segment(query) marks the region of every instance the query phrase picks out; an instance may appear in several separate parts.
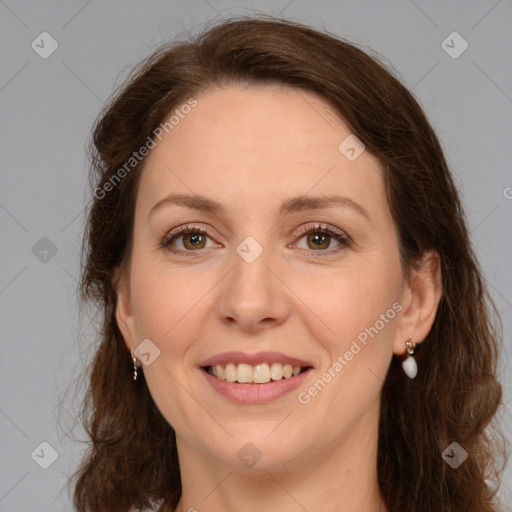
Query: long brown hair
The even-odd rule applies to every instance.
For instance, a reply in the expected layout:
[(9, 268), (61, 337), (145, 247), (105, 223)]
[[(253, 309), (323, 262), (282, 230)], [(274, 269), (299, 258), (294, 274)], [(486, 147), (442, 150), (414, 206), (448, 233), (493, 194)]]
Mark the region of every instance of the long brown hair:
[[(281, 84), (319, 94), (337, 111), (384, 168), (388, 202), (399, 234), (400, 252), (405, 272), (416, 267), (425, 251), (433, 248), (440, 255), (443, 291), (434, 325), (417, 352), (418, 377), (406, 384), (398, 360), (394, 358), (383, 386), (378, 451), (378, 476), (381, 493), (390, 512), (497, 511), (493, 498), (497, 487), (503, 446), (491, 421), (502, 402), (496, 367), (501, 326), (470, 242), (464, 212), (439, 142), (417, 101), (383, 64), (343, 39), (293, 22), (261, 17), (232, 19), (204, 30), (201, 34), (186, 41), (163, 46), (140, 64), (114, 95), (97, 120), (91, 142), (93, 200), (90, 205), (83, 249), (82, 300), (99, 308), (103, 318), (99, 344), (88, 369), (90, 381), (81, 418), (92, 443), (74, 477), (74, 505), (78, 511), (122, 511), (160, 505), (162, 510), (174, 510), (182, 491), (174, 431), (155, 406), (142, 375), (134, 386), (130, 356), (116, 323), (114, 272), (130, 258), (135, 200), (144, 159), (127, 169), (126, 165), (134, 152), (155, 137), (154, 132), (174, 108), (210, 87), (228, 84)], [(469, 455), (456, 470), (445, 463), (440, 454), (455, 440)]]

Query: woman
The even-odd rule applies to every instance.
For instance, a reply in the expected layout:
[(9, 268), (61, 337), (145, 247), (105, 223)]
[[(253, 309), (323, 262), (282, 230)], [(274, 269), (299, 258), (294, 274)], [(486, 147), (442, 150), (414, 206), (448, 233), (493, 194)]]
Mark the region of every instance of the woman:
[(470, 241), (460, 201), (438, 140), (415, 99), (382, 65), (349, 43), (292, 22), (263, 18), (226, 21), (188, 42), (164, 46), (142, 63), (106, 107), (95, 127), (92, 146), (94, 199), (88, 217), (82, 285), (83, 297), (101, 307), (103, 316), (102, 339), (93, 358), (84, 419), (92, 444), (75, 476), (75, 509), (82, 511), (124, 511), (154, 507), (162, 511), (272, 510), (359, 511), (493, 511), (499, 449), (487, 430), (502, 400), (495, 364), (500, 339), (490, 317), (490, 301)]

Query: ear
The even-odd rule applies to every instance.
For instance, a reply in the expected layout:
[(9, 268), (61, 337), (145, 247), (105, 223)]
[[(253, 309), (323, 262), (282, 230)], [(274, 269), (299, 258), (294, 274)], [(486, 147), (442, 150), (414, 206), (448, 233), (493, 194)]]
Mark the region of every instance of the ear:
[(418, 344), (424, 341), (430, 331), (434, 321), (442, 294), (442, 279), (440, 257), (436, 251), (431, 250), (424, 253), (419, 269), (414, 271), (409, 279), (404, 282), (402, 297), (402, 302), (403, 309), (396, 332), (396, 336), (393, 345), (393, 352), (397, 355), (404, 355), (406, 348), (405, 343), (412, 335), (413, 341)]
[(137, 347), (138, 343), (135, 325), (135, 321), (132, 310), (130, 292), (130, 287), (128, 271), (124, 265), (116, 268), (113, 282), (117, 297), (116, 302), (115, 314), (118, 327), (122, 334), (126, 345), (129, 350)]

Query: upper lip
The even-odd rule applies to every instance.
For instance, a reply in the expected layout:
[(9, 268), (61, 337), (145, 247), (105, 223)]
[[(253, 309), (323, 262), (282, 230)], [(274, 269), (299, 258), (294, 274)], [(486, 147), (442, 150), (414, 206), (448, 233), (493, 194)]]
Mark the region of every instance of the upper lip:
[(278, 362), (284, 364), (290, 364), (293, 366), (312, 367), (312, 364), (298, 358), (281, 353), (275, 352), (260, 352), (253, 354), (246, 354), (242, 352), (232, 351), (234, 352), (227, 352), (215, 355), (202, 362), (199, 366), (204, 367), (220, 364), (234, 363), (239, 364), (241, 363), (253, 366), (264, 363), (271, 363)]

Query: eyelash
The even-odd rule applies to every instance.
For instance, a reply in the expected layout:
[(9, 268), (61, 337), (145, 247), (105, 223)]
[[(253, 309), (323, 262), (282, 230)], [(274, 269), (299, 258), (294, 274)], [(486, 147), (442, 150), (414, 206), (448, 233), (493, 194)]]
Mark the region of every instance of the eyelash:
[(320, 257), (329, 256), (339, 252), (351, 246), (352, 242), (348, 236), (339, 231), (335, 230), (324, 224), (319, 224), (319, 223), (312, 226), (304, 227), (299, 230), (300, 239), (312, 233), (327, 234), (341, 244), (338, 247), (326, 250), (299, 249), (300, 250), (309, 252), (316, 257)]
[[(299, 229), (300, 239), (311, 233), (327, 234), (339, 242), (339, 246), (333, 249), (324, 250), (298, 249), (301, 251), (307, 251), (316, 257), (322, 257), (331, 255), (351, 246), (352, 242), (350, 238), (342, 233), (335, 230), (326, 225), (320, 224), (315, 225)], [(212, 238), (207, 230), (197, 227), (189, 225), (185, 225), (177, 228), (165, 235), (160, 244), (162, 248), (173, 253), (182, 254), (192, 258), (203, 249), (193, 250), (185, 250), (172, 248), (171, 244), (177, 239), (186, 234), (195, 233)]]

